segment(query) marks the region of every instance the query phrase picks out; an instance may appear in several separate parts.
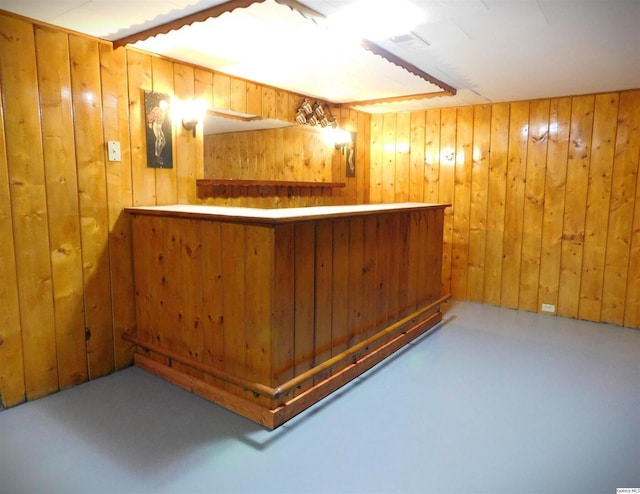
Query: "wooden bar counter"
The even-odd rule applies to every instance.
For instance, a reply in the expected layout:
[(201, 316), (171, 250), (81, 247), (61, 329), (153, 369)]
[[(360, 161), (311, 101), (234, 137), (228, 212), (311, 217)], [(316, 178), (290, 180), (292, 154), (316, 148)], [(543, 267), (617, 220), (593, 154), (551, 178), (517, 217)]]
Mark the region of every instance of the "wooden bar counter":
[(135, 364), (195, 393), (273, 429), (342, 386), (442, 320), (440, 305), (447, 297), (441, 293), (441, 271), (444, 210), (448, 205), (415, 203), (270, 209), (184, 205), (127, 208), (133, 219), (134, 267), (138, 334), (125, 336), (136, 345)]

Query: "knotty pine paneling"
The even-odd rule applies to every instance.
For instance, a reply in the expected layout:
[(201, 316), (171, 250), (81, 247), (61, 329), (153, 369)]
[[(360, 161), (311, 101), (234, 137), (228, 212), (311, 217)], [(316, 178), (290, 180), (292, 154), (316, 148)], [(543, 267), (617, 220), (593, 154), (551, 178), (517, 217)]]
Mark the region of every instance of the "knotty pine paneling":
[[(153, 169), (146, 166), (144, 90), (172, 93), (178, 99), (199, 98), (231, 110), (292, 120), (301, 97), (124, 47), (114, 51), (110, 43), (46, 26), (12, 14), (0, 13), (0, 227), (0, 410), (109, 373), (132, 364), (132, 348), (120, 335), (136, 328), (130, 218), (122, 212), (125, 206), (196, 202), (196, 178), (204, 178), (202, 126), (198, 126), (196, 138), (181, 128), (178, 114), (174, 111), (173, 135), (174, 165), (173, 169)], [(263, 197), (257, 190), (238, 199), (256, 205), (296, 205), (366, 201), (369, 186), (368, 167), (369, 115), (342, 109), (339, 116), (358, 134), (358, 176), (347, 181), (350, 186), (331, 197), (310, 194), (290, 197), (286, 190), (277, 197)], [(294, 177), (293, 146), (281, 138), (263, 144), (275, 160), (283, 157)], [(120, 162), (107, 162), (105, 141), (120, 141), (122, 157)], [(344, 165), (327, 163), (332, 181), (344, 181)], [(320, 161), (310, 161), (307, 167), (320, 166)], [(187, 316), (198, 308), (186, 307)], [(223, 324), (214, 318), (206, 324)], [(220, 356), (208, 355), (214, 363)]]
[[(370, 196), (373, 203), (399, 197), (454, 205), (445, 216), (443, 286), (455, 298), (538, 312), (543, 304), (554, 304), (559, 315), (638, 328), (640, 324), (640, 186), (638, 178), (640, 147), (640, 89), (602, 94), (430, 110), (408, 114), (373, 115), (371, 121), (371, 144)], [(396, 151), (409, 142), (408, 163)]]
[[(335, 108), (331, 111), (338, 119), (340, 128), (356, 133), (356, 177), (346, 177), (346, 158), (340, 151), (328, 146), (316, 129), (297, 125), (283, 128), (212, 135), (204, 136), (204, 177), (209, 178), (248, 180), (273, 180), (303, 182), (345, 182), (345, 188), (307, 189), (303, 187), (288, 187), (268, 188), (255, 186), (238, 188), (234, 187), (219, 188), (214, 196), (204, 196), (199, 199), (206, 204), (258, 207), (291, 207), (367, 203), (369, 193), (369, 155), (370, 115), (344, 108)], [(302, 96), (278, 90), (273, 93), (266, 91), (260, 93), (261, 108), (266, 112), (283, 120), (291, 120), (285, 115), (294, 115)], [(229, 105), (221, 102), (223, 108)], [(217, 80), (214, 76), (214, 89)]]

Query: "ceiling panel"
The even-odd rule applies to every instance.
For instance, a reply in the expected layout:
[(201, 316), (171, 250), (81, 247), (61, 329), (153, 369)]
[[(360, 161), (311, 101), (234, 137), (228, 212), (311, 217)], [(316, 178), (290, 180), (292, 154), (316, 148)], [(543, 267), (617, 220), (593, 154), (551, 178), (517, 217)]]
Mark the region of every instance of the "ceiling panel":
[[(361, 107), (370, 112), (405, 110), (549, 97), (640, 88), (640, 0), (410, 0), (424, 10), (424, 21), (411, 30), (425, 43), (395, 43), (389, 39), (376, 41), (380, 46), (458, 90), (456, 96), (424, 99)], [(197, 34), (191, 47), (175, 38), (175, 45), (165, 51), (173, 57), (236, 74), (250, 79), (333, 101), (383, 94), (396, 95), (429, 91), (422, 81), (402, 70), (382, 70), (375, 64), (356, 69), (350, 58), (338, 59), (348, 53), (345, 43), (332, 44), (335, 36), (329, 35), (323, 54), (295, 53), (300, 35), (287, 32), (274, 17), (268, 23), (279, 32), (263, 35), (262, 39), (283, 37), (280, 43), (267, 48), (264, 41), (249, 41), (250, 21), (246, 20), (231, 33), (205, 42), (204, 34)], [(0, 8), (94, 36), (113, 40), (222, 3), (218, 0), (157, 0), (139, 1), (117, 0), (0, 0)], [(357, 0), (300, 0), (304, 4), (326, 16)], [(237, 51), (243, 46), (262, 55), (249, 61), (238, 60)], [(330, 58), (334, 65), (321, 66), (322, 57)], [(386, 9), (394, 9), (398, 2), (386, 1)], [(372, 9), (380, 2), (369, 1)]]

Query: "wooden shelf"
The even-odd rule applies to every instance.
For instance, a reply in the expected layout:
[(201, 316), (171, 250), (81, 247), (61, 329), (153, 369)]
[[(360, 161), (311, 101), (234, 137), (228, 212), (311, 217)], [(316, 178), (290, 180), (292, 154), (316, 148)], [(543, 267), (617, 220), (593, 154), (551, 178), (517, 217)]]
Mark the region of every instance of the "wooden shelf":
[(197, 187), (218, 186), (247, 187), (297, 187), (320, 188), (343, 188), (347, 185), (342, 182), (316, 182), (294, 181), (255, 180), (221, 179), (197, 179)]

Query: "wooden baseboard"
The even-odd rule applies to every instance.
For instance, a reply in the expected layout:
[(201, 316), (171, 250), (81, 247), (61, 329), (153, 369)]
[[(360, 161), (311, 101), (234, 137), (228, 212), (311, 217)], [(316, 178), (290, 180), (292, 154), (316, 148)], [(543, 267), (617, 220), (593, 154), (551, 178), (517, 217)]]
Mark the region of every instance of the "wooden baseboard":
[(276, 428), (332, 393), (389, 356), (422, 334), (442, 320), (442, 314), (438, 307), (435, 312), (402, 332), (382, 345), (361, 356), (353, 363), (317, 383), (309, 389), (274, 408), (270, 409), (250, 400), (229, 392), (213, 384), (188, 374), (183, 371), (147, 357), (137, 352), (133, 360), (137, 366), (168, 381), (237, 413), (270, 429)]

